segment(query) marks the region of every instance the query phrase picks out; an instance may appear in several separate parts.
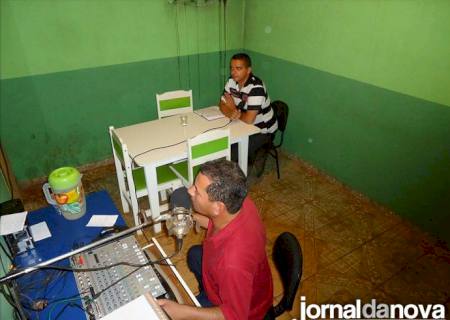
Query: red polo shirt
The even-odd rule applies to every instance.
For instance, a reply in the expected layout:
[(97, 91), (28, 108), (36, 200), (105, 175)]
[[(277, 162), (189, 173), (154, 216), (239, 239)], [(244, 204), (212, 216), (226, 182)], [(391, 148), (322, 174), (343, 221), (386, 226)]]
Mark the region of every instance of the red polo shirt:
[(256, 207), (251, 199), (247, 196), (237, 217), (231, 221), (228, 225), (217, 233), (212, 235), (213, 227), (210, 220), (206, 237), (203, 243), (202, 274), (203, 284), (209, 300), (214, 304), (220, 307), (226, 319), (249, 319), (262, 320), (273, 301), (273, 289), (271, 272), (265, 250), (266, 240), (265, 229)]

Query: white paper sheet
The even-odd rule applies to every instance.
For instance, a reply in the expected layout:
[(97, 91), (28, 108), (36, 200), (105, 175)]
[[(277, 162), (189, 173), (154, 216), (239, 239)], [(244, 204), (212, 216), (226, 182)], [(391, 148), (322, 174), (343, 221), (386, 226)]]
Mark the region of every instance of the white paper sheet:
[(46, 238), (51, 237), (51, 234), (49, 229), (45, 221), (34, 225), (29, 226), (30, 230), (30, 231), (34, 241), (36, 242), (42, 240)]
[(220, 110), (218, 106), (210, 106), (210, 107), (199, 109), (194, 112), (208, 120), (213, 120), (225, 117)]
[(118, 217), (118, 215), (93, 215), (89, 221), (87, 225), (87, 227), (110, 227), (114, 225)]
[(149, 302), (144, 295), (139, 296), (139, 297), (115, 310), (101, 319), (106, 320), (112, 320), (135, 319), (157, 320), (162, 319), (169, 319), (163, 313), (162, 315), (161, 307), (158, 306), (152, 307)]
[(25, 212), (16, 213), (12, 214), (4, 215), (0, 217), (0, 235), (6, 235), (17, 232), (23, 230), (25, 222), (26, 217), (28, 212), (24, 211)]

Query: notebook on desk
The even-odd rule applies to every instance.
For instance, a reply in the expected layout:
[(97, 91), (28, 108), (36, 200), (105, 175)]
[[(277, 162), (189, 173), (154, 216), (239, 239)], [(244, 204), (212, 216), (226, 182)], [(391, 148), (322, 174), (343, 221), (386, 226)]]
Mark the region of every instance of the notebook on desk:
[(218, 106), (212, 106), (208, 107), (196, 110), (194, 112), (199, 115), (208, 120), (213, 120), (225, 117), (220, 110)]

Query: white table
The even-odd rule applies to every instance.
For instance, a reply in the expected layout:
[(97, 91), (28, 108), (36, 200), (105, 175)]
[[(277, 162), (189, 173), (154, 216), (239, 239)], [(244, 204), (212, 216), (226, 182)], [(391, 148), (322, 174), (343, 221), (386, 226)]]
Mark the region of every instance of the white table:
[[(261, 132), (257, 126), (247, 124), (239, 120), (235, 120), (230, 123), (228, 118), (223, 118), (209, 121), (194, 113), (187, 113), (187, 126), (182, 126), (179, 115), (132, 125), (125, 127), (116, 129), (116, 134), (127, 146), (129, 154), (137, 166), (144, 167), (151, 214), (153, 219), (157, 218), (160, 214), (157, 184), (156, 168), (163, 165), (187, 158), (187, 147), (186, 140), (204, 132), (210, 130), (217, 128), (230, 128), (231, 143), (238, 143), (239, 164), (244, 173), (247, 174), (248, 156), (248, 146), (249, 136)], [(160, 232), (161, 228), (160, 224), (156, 224), (154, 230), (156, 232)]]

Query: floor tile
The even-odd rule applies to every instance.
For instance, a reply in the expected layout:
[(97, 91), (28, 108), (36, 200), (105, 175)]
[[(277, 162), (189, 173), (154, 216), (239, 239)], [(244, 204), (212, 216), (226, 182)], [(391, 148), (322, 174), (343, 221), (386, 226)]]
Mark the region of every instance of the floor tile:
[[(283, 320), (300, 318), (300, 297), (305, 296), (308, 303), (352, 303), (358, 298), (368, 301), (374, 298), (385, 303), (443, 303), (449, 311), (450, 297), (450, 252), (446, 244), (432, 237), (386, 208), (328, 176), (300, 159), (280, 153), (281, 179), (277, 179), (274, 160), (269, 158), (263, 176), (252, 178), (249, 194), (259, 210), (267, 232), (266, 250), (274, 280), (274, 302), (281, 300), (283, 290), (279, 276), (271, 258), (273, 245), (277, 236), (286, 231), (293, 233), (301, 244), (303, 259), (302, 279), (292, 310), (277, 318)], [(123, 211), (113, 163), (83, 171), (83, 185), (87, 193), (104, 189), (108, 191), (118, 209)], [(197, 294), (197, 283), (186, 262), (187, 251), (192, 245), (201, 244), (205, 231), (191, 232), (184, 238), (182, 251), (171, 258), (192, 291)], [(29, 185), (21, 190), (26, 210), (31, 211), (47, 205), (42, 193), (42, 182)], [(155, 235), (150, 227), (144, 231), (147, 238), (155, 236), (168, 255), (175, 253), (175, 243), (163, 226), (163, 232)], [(133, 216), (129, 213), (123, 215), (127, 225), (133, 225)], [(148, 209), (148, 201), (144, 198), (139, 200), (140, 208)], [(147, 242), (145, 236), (137, 236), (142, 245)]]

